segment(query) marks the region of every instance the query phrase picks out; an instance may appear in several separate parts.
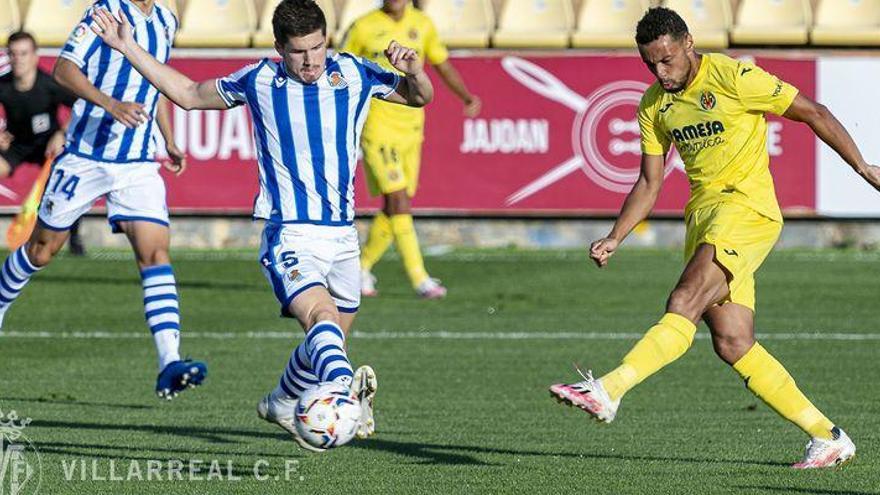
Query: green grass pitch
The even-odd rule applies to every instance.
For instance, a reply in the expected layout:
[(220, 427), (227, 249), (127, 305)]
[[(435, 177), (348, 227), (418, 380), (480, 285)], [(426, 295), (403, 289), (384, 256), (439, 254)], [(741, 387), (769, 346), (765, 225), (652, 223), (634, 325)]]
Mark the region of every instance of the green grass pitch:
[[(427, 302), (415, 299), (396, 260), (384, 260), (377, 268), (381, 298), (365, 301), (348, 344), (354, 364), (370, 363), (378, 372), (377, 436), (318, 456), (301, 451), (280, 430), (257, 419), (253, 406), (273, 386), (301, 332), (292, 321), (277, 318), (278, 308), (256, 261), (256, 251), (175, 252), (183, 321), (183, 351), (210, 363), (207, 384), (166, 404), (154, 398), (155, 355), (143, 317), (138, 273), (129, 255), (119, 252), (101, 253), (86, 259), (60, 258), (30, 284), (4, 321), (5, 337), (0, 337), (0, 410), (34, 418), (24, 433), (40, 453), (43, 494), (521, 493), (644, 494), (880, 494), (880, 331), (877, 324), (880, 255), (845, 251), (782, 251), (772, 254), (758, 275), (758, 330), (766, 347), (788, 368), (806, 394), (854, 439), (860, 452), (844, 469), (796, 473), (786, 466), (800, 457), (807, 438), (748, 393), (735, 373), (714, 356), (704, 327), (689, 354), (630, 392), (612, 426), (592, 423), (583, 412), (559, 405), (548, 396), (547, 387), (554, 382), (574, 380), (573, 361), (602, 373), (615, 365), (639, 335), (657, 320), (681, 267), (679, 252), (624, 249), (604, 271), (590, 265), (581, 251), (462, 250), (428, 259), (429, 269), (451, 287), (445, 301)], [(168, 466), (183, 462), (182, 480), (169, 480)], [(148, 480), (149, 462), (163, 466)]]

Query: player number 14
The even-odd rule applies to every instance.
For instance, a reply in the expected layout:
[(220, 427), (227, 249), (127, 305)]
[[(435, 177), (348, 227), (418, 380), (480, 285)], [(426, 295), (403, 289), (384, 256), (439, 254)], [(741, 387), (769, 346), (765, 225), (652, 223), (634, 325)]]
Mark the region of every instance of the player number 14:
[(69, 175), (65, 182), (65, 174), (63, 169), (56, 169), (56, 176), (57, 178), (54, 185), (51, 190), (53, 194), (59, 191), (59, 186), (62, 193), (66, 194), (68, 202), (74, 195), (80, 179), (77, 175)]

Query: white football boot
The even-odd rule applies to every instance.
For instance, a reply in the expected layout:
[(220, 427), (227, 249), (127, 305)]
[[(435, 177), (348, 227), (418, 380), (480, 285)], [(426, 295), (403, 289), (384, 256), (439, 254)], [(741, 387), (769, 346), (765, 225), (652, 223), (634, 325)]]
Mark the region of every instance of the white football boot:
[(357, 397), (361, 405), (361, 418), (356, 436), (361, 439), (365, 439), (374, 434), (375, 430), (375, 423), (373, 411), (373, 403), (378, 384), (375, 372), (370, 366), (366, 365), (360, 367), (355, 371), (351, 391), (353, 396)]
[(614, 420), (621, 400), (612, 401), (599, 380), (593, 378), (591, 371), (582, 372), (579, 368), (575, 368), (585, 381), (570, 384), (555, 384), (550, 387), (551, 396), (561, 403), (577, 407), (585, 411), (598, 421), (608, 423)]
[(326, 449), (313, 446), (306, 442), (299, 434), (295, 425), (295, 412), (297, 403), (297, 399), (283, 398), (274, 398), (273, 394), (269, 394), (260, 401), (257, 406), (257, 412), (259, 417), (266, 421), (277, 425), (292, 436), (293, 440), (302, 448), (312, 452), (325, 452)]
[(835, 426), (832, 430), (833, 438), (829, 440), (818, 438), (812, 438), (807, 445), (804, 459), (801, 461), (790, 466), (795, 469), (808, 469), (832, 467), (841, 465), (852, 459), (855, 455), (856, 451), (856, 447), (852, 441), (844, 431)]
[(379, 295), (378, 291), (376, 287), (377, 279), (371, 272), (367, 271), (361, 271), (361, 295), (364, 297), (376, 297)]

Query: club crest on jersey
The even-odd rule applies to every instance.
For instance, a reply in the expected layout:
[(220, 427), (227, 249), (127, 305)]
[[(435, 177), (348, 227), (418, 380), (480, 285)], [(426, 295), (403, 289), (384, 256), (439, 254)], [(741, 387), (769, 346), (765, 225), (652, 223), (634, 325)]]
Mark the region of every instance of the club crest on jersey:
[(327, 75), (328, 83), (332, 88), (337, 89), (342, 89), (347, 87), (348, 85), (347, 81), (341, 73), (337, 71), (335, 71)]
[(85, 23), (79, 23), (74, 29), (71, 36), (71, 44), (77, 44), (82, 41), (87, 33), (88, 28)]
[(707, 111), (714, 109), (716, 105), (717, 101), (715, 96), (712, 92), (708, 91), (703, 91), (700, 98), (700, 104), (703, 109)]
[(419, 34), (417, 30), (418, 29), (412, 28), (414, 29), (409, 30), (408, 35), (409, 39), (414, 41), (418, 39)]
[(295, 269), (291, 271), (288, 274), (289, 279), (294, 282), (301, 278), (301, 275), (299, 271)]

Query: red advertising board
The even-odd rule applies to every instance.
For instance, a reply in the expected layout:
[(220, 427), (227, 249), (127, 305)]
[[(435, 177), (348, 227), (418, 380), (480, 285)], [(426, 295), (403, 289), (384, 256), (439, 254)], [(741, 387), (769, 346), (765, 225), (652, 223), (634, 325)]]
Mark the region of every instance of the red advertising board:
[[(483, 100), (483, 113), (474, 119), (464, 117), (460, 101), (435, 78), (436, 100), (428, 107), (419, 192), (413, 204), (424, 212), (493, 214), (615, 214), (639, 171), (639, 136), (635, 115), (639, 99), (652, 77), (636, 56), (601, 56), (580, 54), (567, 56), (481, 56), (452, 58), (471, 90)], [(190, 168), (182, 178), (167, 177), (169, 207), (176, 212), (249, 213), (257, 187), (257, 168), (249, 116), (243, 107), (228, 111), (174, 111), (175, 136), (179, 146), (188, 151)], [(785, 211), (815, 211), (815, 139), (808, 127), (772, 117), (768, 142), (779, 199)], [(813, 96), (816, 89), (816, 64), (814, 60), (758, 59), (759, 64)], [(658, 213), (680, 214), (688, 198), (688, 182), (675, 155), (667, 163), (667, 179), (656, 209)], [(239, 58), (176, 58), (171, 64), (197, 80), (226, 75), (254, 60)], [(33, 173), (23, 171), (0, 187), (0, 207), (18, 203), (14, 196), (25, 194)], [(380, 202), (368, 197), (361, 172), (357, 173), (357, 205), (361, 211), (376, 208)]]

